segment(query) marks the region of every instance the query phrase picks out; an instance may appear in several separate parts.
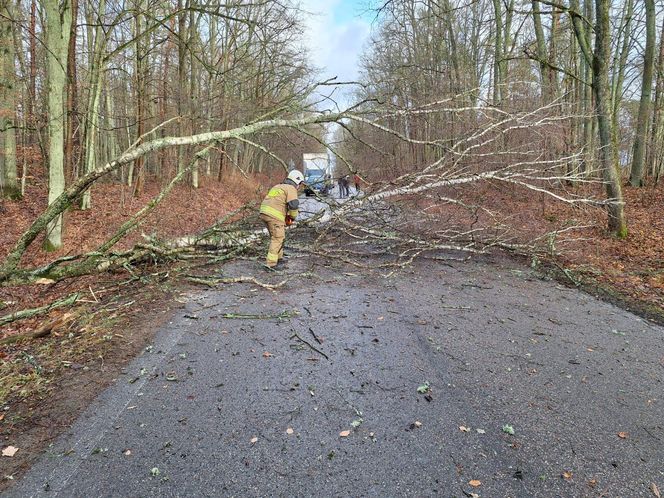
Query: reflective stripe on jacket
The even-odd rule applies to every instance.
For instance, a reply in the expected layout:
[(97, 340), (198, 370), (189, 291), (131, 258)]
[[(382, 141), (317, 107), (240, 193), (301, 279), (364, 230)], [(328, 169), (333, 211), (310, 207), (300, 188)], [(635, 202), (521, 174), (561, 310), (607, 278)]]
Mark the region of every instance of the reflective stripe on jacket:
[(298, 199), (297, 189), (293, 185), (285, 184), (278, 184), (270, 189), (266, 196), (263, 200), (260, 207), (260, 213), (269, 216), (278, 220), (284, 222), (286, 217), (287, 212), (294, 219), (298, 214), (298, 210), (287, 210), (287, 202)]

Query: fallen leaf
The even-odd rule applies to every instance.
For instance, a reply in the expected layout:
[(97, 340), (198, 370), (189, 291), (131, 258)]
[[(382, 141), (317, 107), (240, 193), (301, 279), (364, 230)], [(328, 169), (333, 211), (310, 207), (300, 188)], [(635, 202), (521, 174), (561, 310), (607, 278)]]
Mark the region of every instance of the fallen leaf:
[(258, 440), (258, 438), (257, 437), (253, 437), (250, 441), (251, 444), (255, 444)]
[(2, 450), (2, 456), (11, 457), (15, 455), (18, 450), (18, 448), (13, 446), (8, 446)]
[(294, 430), (291, 428), (287, 428), (286, 431), (286, 433), (290, 435), (293, 434)]
[(343, 437), (347, 437), (349, 436), (351, 431), (349, 430), (344, 430), (339, 433), (339, 436)]
[(619, 438), (624, 439), (628, 438), (628, 432), (618, 432), (617, 434)]
[(592, 479), (588, 481), (588, 486), (592, 488), (596, 487), (597, 483), (597, 481), (596, 479)]
[(569, 480), (572, 478), (573, 474), (571, 471), (565, 471), (562, 473), (562, 477), (567, 480)]
[(471, 429), (468, 427), (463, 426), (459, 426), (459, 430), (463, 432), (470, 432)]
[(479, 487), (481, 485), (481, 481), (479, 480), (470, 480), (468, 484), (473, 487)]
[(423, 394), (428, 393), (430, 390), (430, 385), (428, 381), (425, 382), (425, 383), (419, 386), (418, 385), (417, 391), (418, 393)]
[(156, 476), (160, 475), (160, 471), (158, 467), (155, 467), (151, 469), (151, 475), (156, 477)]
[(261, 355), (266, 358), (273, 357), (273, 354), (267, 351), (266, 351)]
[(651, 484), (650, 489), (652, 492), (655, 497), (656, 495), (656, 498), (661, 498), (661, 495), (659, 490), (656, 484), (654, 482), (652, 483)]
[(513, 427), (514, 426), (508, 425), (507, 424), (502, 427), (502, 431), (508, 434), (513, 435), (515, 434), (515, 431)]

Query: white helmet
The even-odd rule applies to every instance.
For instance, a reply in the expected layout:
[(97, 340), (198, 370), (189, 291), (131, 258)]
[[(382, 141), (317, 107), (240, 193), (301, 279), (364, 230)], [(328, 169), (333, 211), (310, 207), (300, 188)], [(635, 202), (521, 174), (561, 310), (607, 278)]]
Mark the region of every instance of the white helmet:
[(304, 180), (304, 177), (302, 173), (298, 170), (291, 170), (288, 175), (287, 178), (294, 182), (296, 185), (300, 185)]

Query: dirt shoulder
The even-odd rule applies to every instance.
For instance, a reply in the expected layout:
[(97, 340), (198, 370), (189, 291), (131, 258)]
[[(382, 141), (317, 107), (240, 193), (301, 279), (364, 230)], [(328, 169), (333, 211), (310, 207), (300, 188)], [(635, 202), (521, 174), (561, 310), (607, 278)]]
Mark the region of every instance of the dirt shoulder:
[[(0, 384), (4, 390), (3, 403), (0, 407), (0, 435), (5, 449), (20, 433), (21, 445), (12, 458), (0, 458), (0, 491), (26, 471), (53, 440), (68, 429), (81, 413), (102, 390), (117, 379), (125, 365), (149, 344), (154, 334), (181, 305), (177, 298), (183, 291), (146, 273), (143, 280), (119, 287), (116, 294), (96, 293), (97, 302), (79, 304), (72, 310), (52, 313), (46, 320), (56, 322), (47, 337), (1, 346)], [(74, 315), (71, 320), (59, 323), (57, 317), (67, 313)], [(121, 283), (128, 275), (117, 275), (116, 279)]]

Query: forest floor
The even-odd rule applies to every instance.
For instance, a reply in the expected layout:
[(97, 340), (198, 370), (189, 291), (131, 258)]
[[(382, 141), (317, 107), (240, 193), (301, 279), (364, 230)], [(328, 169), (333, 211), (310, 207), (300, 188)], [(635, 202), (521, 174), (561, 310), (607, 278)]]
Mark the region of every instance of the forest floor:
[[(0, 458), (0, 477), (6, 484), (34, 461), (34, 448), (42, 448), (68, 427), (104, 386), (114, 381), (128, 361), (145, 348), (152, 336), (182, 304), (179, 297), (189, 291), (190, 285), (173, 278), (169, 266), (146, 266), (127, 273), (89, 276), (63, 282), (26, 288), (10, 287), (0, 289), (1, 314), (45, 304), (77, 290), (87, 294), (70, 317), (67, 311), (52, 311), (49, 316), (26, 320), (3, 327), (2, 336), (34, 330), (47, 320), (54, 324), (50, 335), (38, 340), (0, 346), (0, 433), (5, 447), (16, 433), (30, 433), (24, 441), (32, 450), (21, 449), (11, 458)], [(572, 219), (576, 224), (593, 226), (584, 230), (581, 237), (556, 248), (562, 252), (555, 257), (538, 260), (544, 266), (558, 270), (558, 277), (568, 285), (572, 283), (661, 322), (664, 305), (664, 246), (660, 238), (664, 228), (660, 207), (664, 204), (664, 186), (625, 190), (630, 231), (627, 240), (617, 240), (606, 233), (601, 211), (571, 209), (537, 197), (527, 198), (516, 193), (487, 187), (484, 197), (497, 206), (511, 203), (516, 240), (526, 240), (537, 231), (559, 227)], [(182, 186), (177, 188), (140, 229), (122, 242), (122, 247), (129, 247), (141, 239), (141, 234), (165, 238), (194, 233), (213, 224), (217, 219), (248, 201), (260, 199), (260, 183), (238, 177), (222, 184), (209, 180), (198, 191)], [(65, 244), (70, 254), (92, 250), (141, 205), (158, 192), (159, 185), (149, 184), (142, 198), (134, 200), (126, 187), (100, 185), (93, 193), (94, 210), (88, 212), (72, 211), (67, 215)], [(0, 207), (6, 228), (0, 235), (0, 258), (5, 255), (13, 243), (46, 203), (44, 185), (31, 185), (24, 201), (3, 203)], [(35, 247), (24, 257), (24, 265), (42, 264), (54, 256), (44, 254)]]

